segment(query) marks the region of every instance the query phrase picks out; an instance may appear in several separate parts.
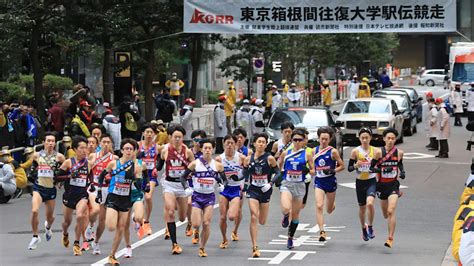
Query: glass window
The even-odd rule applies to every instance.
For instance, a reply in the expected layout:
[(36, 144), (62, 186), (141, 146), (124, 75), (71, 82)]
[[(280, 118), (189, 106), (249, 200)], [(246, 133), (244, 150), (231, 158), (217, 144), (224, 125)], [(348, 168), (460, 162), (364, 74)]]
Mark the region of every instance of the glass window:
[(389, 113), (390, 111), (390, 107), (388, 102), (382, 101), (354, 101), (352, 102), (348, 102), (345, 108), (343, 113), (345, 114), (358, 113)]
[(452, 79), (453, 81), (462, 82), (473, 82), (474, 80), (474, 63), (455, 63), (453, 67)]
[(281, 124), (285, 122), (292, 122), (295, 127), (306, 127), (307, 129), (316, 128), (323, 126), (328, 126), (328, 117), (325, 110), (317, 110), (305, 109), (297, 108), (292, 110), (291, 108), (288, 110), (278, 111), (273, 115), (269, 124), (269, 128), (276, 130), (280, 130)]

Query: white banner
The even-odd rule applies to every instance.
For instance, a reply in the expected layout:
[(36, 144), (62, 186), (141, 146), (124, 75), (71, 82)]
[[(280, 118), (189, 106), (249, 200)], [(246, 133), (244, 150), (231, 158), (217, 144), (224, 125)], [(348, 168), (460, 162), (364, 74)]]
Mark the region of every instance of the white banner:
[(184, 0), (184, 32), (191, 33), (219, 33), (274, 34), (334, 33), (365, 33), (388, 32), (456, 32), (456, 0), (315, 0), (311, 1), (307, 0), (223, 0), (219, 1), (211, 0)]

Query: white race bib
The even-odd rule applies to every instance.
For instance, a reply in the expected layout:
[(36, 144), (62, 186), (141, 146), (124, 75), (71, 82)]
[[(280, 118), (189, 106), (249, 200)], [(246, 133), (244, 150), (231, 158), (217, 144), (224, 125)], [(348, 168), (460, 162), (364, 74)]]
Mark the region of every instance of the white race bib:
[(209, 194), (214, 193), (215, 179), (213, 178), (197, 178), (193, 177), (193, 187), (196, 192), (204, 194)]
[(302, 182), (303, 180), (303, 174), (301, 170), (287, 170), (286, 176), (286, 180), (292, 182)]
[(252, 185), (260, 187), (262, 187), (266, 184), (268, 184), (268, 179), (267, 175), (252, 175)]
[(119, 183), (115, 183), (114, 189), (112, 193), (120, 196), (126, 196), (130, 195), (130, 184)]
[(154, 159), (148, 158), (144, 158), (143, 161), (147, 170), (153, 170), (155, 166), (155, 162)]
[(81, 176), (77, 178), (71, 178), (69, 184), (77, 187), (86, 187), (87, 183), (87, 177), (83, 177)]
[(38, 177), (47, 178), (54, 178), (54, 172), (49, 165), (39, 165), (37, 169), (38, 169)]

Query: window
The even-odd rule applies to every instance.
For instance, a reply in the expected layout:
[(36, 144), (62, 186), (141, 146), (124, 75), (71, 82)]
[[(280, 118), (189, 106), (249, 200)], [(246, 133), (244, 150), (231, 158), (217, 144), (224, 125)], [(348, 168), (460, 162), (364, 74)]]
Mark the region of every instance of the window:
[(388, 102), (384, 101), (353, 101), (347, 103), (345, 108), (343, 112), (344, 114), (359, 113), (389, 113), (390, 111), (390, 107)]
[(328, 123), (334, 123), (333, 120), (329, 121), (328, 116), (325, 110), (320, 110), (304, 109), (296, 108), (298, 109), (290, 110), (278, 111), (273, 115), (269, 124), (269, 128), (276, 130), (280, 130), (281, 124), (285, 122), (292, 122), (295, 127), (305, 127), (308, 129), (331, 125)]
[(452, 79), (453, 81), (462, 82), (473, 82), (474, 80), (474, 63), (455, 63), (453, 67)]

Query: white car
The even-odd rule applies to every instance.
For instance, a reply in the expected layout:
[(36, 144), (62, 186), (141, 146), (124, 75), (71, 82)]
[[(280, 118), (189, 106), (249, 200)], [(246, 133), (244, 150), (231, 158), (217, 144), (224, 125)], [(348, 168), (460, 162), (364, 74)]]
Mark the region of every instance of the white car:
[(444, 82), (446, 74), (444, 69), (428, 69), (424, 71), (423, 71), (421, 75), (418, 78), (418, 84), (421, 85), (426, 85), (431, 87), (437, 85), (442, 85)]
[(371, 128), (373, 135), (372, 139), (375, 141), (379, 141), (383, 140), (382, 132), (389, 127), (395, 128), (399, 133), (397, 141), (403, 144), (403, 123), (404, 121), (402, 113), (398, 109), (395, 100), (383, 98), (360, 98), (353, 100), (348, 100), (340, 113), (335, 111), (334, 114), (338, 115), (336, 122), (336, 126), (340, 127), (342, 133), (342, 137), (344, 142), (358, 141), (358, 132), (360, 128), (365, 127)]

